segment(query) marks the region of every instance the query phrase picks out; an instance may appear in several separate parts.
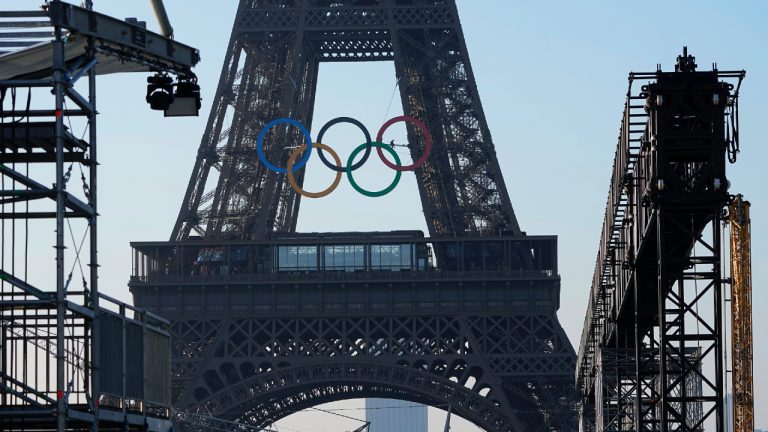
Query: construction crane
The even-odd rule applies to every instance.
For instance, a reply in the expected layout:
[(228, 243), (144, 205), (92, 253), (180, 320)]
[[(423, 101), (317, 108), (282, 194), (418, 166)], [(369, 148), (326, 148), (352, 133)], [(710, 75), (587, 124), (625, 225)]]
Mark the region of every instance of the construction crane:
[(754, 432), (753, 366), (753, 350), (751, 284), (751, 260), (750, 205), (749, 201), (744, 201), (742, 195), (738, 195), (731, 200), (729, 221), (731, 229), (731, 275), (732, 353), (733, 387), (732, 394), (733, 400), (734, 432)]

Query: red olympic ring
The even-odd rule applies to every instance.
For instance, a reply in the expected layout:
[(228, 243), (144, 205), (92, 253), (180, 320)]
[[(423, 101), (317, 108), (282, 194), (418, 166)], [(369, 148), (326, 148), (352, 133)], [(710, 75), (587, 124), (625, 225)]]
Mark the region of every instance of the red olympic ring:
[(424, 137), (425, 145), (422, 156), (410, 165), (404, 166), (399, 166), (386, 159), (381, 148), (377, 148), (377, 153), (384, 164), (390, 168), (397, 171), (412, 171), (418, 168), (425, 163), (428, 158), (432, 148), (432, 137), (428, 129), (423, 122), (416, 118), (408, 115), (401, 116), (395, 117), (383, 124), (377, 135), (376, 142), (383, 142), (383, 136), (385, 131), (392, 125), (402, 121), (411, 123), (419, 129)]

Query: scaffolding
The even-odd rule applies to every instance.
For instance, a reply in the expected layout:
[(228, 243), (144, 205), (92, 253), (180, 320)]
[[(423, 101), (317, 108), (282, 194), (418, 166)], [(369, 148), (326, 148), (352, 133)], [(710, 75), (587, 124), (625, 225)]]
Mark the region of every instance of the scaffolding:
[[(200, 59), (197, 50), (147, 30), (137, 22), (126, 22), (95, 12), (90, 1), (81, 7), (54, 0), (33, 11), (0, 11), (0, 343), (0, 431), (129, 430), (166, 431), (170, 426), (170, 360), (169, 323), (160, 317), (122, 303), (98, 291), (96, 75), (138, 71), (175, 75), (180, 79), (194, 79), (191, 69)], [(53, 251), (49, 253), (50, 233), (54, 233)], [(45, 264), (49, 257), (55, 264), (54, 268)]]

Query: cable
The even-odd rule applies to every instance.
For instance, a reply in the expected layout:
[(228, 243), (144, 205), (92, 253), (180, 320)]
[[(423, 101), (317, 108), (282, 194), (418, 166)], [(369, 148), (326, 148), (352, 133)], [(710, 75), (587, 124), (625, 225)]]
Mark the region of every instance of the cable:
[[(408, 405), (406, 406), (396, 406), (374, 407), (348, 408), (326, 409), (326, 412), (351, 411), (363, 411), (372, 410), (395, 409), (404, 409), (423, 408), (427, 405)], [(440, 408), (447, 407), (447, 405), (434, 405), (435, 408)]]
[(90, 228), (91, 227), (87, 226), (80, 243), (78, 246), (75, 240), (72, 227), (69, 219), (67, 219), (67, 223), (72, 241), (75, 248), (75, 263), (73, 263), (72, 268), (69, 274), (69, 279), (71, 279), (75, 266), (79, 266), (80, 273), (83, 280), (84, 287), (87, 291), (87, 284), (85, 279), (85, 275), (80, 257), (80, 251), (81, 251)]
[[(29, 251), (29, 218), (25, 218), (25, 224), (24, 269), (24, 279), (25, 283), (28, 282), (28, 273)], [(31, 107), (32, 90), (30, 86), (28, 93), (26, 112), (27, 123), (26, 132), (26, 138), (27, 147), (26, 152), (30, 154), (30, 149), (29, 145), (30, 141), (30, 118), (29, 114)], [(29, 160), (27, 160), (25, 172), (25, 176), (29, 179)], [(29, 201), (28, 198), (25, 202), (25, 213), (29, 215)], [(25, 190), (29, 191), (30, 187), (27, 185)]]
[[(16, 230), (16, 218), (14, 217), (11, 221), (11, 270), (11, 274), (15, 275), (16, 250), (15, 246)], [(13, 114), (12, 115), (12, 122), (16, 124), (15, 116), (17, 96), (15, 86), (11, 90), (11, 97)], [(12, 200), (11, 205), (11, 214), (16, 214), (16, 200)], [(16, 188), (16, 179), (14, 178), (11, 184), (11, 188), (15, 190)], [(16, 163), (15, 160), (11, 165), (12, 170), (16, 172)], [(11, 130), (15, 132), (15, 128)]]
[[(0, 268), (5, 268), (5, 241), (6, 237), (5, 233), (6, 229), (6, 220), (3, 216), (0, 227)], [(0, 110), (4, 110), (7, 89), (3, 87), (0, 91)], [(0, 115), (0, 131), (5, 132), (5, 117)], [(0, 177), (0, 190), (5, 190), (5, 174)], [(0, 137), (3, 153), (5, 152), (4, 134), (5, 133), (0, 133)], [(0, 287), (3, 294), (5, 293), (5, 281), (0, 281)], [(1, 213), (4, 217), (6, 205), (4, 201), (1, 205)]]
[(399, 87), (399, 83), (402, 77), (398, 77), (397, 79), (387, 107), (387, 109), (384, 116), (383, 122), (387, 121), (387, 117), (391, 108), (392, 103), (398, 87)]
[(322, 412), (340, 417), (365, 423), (365, 420), (363, 420), (349, 416), (337, 413), (332, 411), (314, 407), (311, 407), (310, 410), (312, 410)]
[(737, 161), (737, 156), (740, 151), (738, 124), (738, 102), (737, 95), (731, 98), (731, 102), (728, 107), (728, 112), (726, 115), (726, 138), (728, 158), (729, 162), (733, 164)]
[(277, 422), (275, 422), (270, 425), (270, 428), (275, 432), (287, 431), (294, 432), (326, 432), (326, 430), (320, 429), (308, 429), (305, 427), (301, 426), (301, 429), (297, 429), (293, 427), (282, 425), (278, 427)]

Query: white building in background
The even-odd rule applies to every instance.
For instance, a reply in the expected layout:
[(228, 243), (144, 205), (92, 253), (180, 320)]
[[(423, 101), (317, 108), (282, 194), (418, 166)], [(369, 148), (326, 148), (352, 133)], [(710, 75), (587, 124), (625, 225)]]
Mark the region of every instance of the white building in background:
[(371, 423), (369, 432), (427, 432), (428, 421), (427, 416), (427, 406), (417, 404), (412, 402), (388, 399), (370, 398), (366, 400), (366, 420)]

